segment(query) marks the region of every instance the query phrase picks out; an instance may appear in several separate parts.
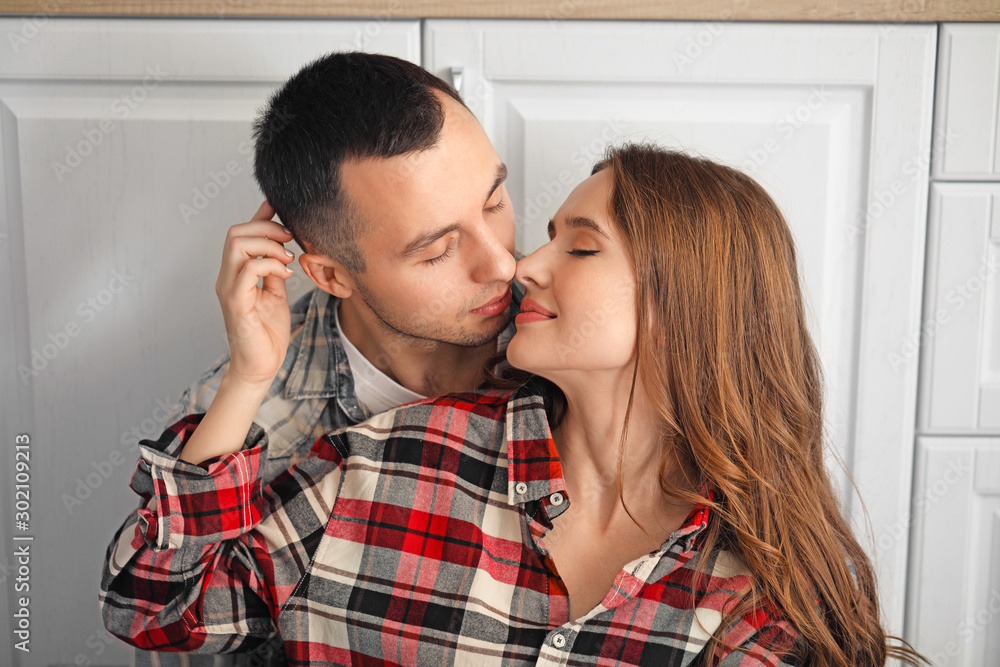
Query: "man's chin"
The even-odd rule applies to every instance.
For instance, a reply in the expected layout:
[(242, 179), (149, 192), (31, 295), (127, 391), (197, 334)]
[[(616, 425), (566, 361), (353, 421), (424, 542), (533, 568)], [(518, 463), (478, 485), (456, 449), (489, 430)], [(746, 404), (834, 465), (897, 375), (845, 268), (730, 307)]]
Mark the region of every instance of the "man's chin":
[(478, 330), (468, 329), (464, 330), (451, 341), (451, 344), (467, 347), (480, 347), (496, 341), (498, 337), (507, 327), (511, 320), (510, 308), (502, 314), (481, 324), (484, 328)]

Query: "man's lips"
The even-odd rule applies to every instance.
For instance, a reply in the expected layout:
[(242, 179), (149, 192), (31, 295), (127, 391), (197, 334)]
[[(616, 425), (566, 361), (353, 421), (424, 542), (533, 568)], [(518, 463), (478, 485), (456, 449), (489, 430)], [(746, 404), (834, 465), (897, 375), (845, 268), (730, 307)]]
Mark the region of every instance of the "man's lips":
[(528, 322), (543, 321), (554, 319), (557, 316), (533, 299), (526, 297), (521, 302), (520, 312), (515, 319), (515, 324), (520, 324)]
[(489, 317), (497, 315), (504, 312), (511, 302), (512, 297), (511, 290), (508, 288), (503, 295), (481, 307), (469, 311), (474, 314)]

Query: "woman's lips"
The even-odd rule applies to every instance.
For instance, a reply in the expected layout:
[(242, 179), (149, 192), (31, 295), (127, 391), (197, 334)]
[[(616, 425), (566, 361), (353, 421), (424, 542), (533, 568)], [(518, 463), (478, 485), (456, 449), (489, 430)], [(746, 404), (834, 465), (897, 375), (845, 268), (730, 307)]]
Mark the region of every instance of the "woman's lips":
[(515, 318), (515, 323), (519, 325), (527, 322), (548, 321), (554, 319), (554, 318), (532, 311), (519, 313)]
[(518, 324), (529, 322), (544, 321), (553, 319), (557, 316), (545, 308), (535, 300), (529, 297), (525, 297), (521, 303), (520, 313), (515, 318), (515, 323)]
[(470, 311), (471, 313), (487, 317), (491, 317), (504, 312), (511, 302), (512, 296), (511, 291), (509, 288), (501, 297), (483, 306)]

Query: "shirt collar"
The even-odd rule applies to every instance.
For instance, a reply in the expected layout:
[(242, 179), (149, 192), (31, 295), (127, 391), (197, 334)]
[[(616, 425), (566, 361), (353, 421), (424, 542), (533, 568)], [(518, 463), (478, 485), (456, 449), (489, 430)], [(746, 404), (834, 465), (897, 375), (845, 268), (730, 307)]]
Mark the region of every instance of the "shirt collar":
[[(319, 289), (314, 289), (311, 295), (300, 332), (290, 343), (296, 358), (285, 384), (283, 395), (286, 399), (296, 400), (353, 396), (353, 380), (341, 336), (334, 320), (334, 314), (341, 299)], [(514, 306), (511, 322), (498, 338), (498, 350), (504, 350), (515, 332), (513, 317), (518, 311), (525, 288), (515, 281), (512, 285), (512, 299)]]
[(290, 353), (295, 355), (294, 362), (285, 384), (283, 395), (286, 399), (299, 400), (318, 398), (325, 399), (336, 397), (347, 414), (359, 420), (365, 417), (353, 397), (353, 383), (345, 350), (332, 316), (341, 299), (319, 289), (314, 289), (308, 304), (302, 326), (293, 335)]
[(508, 504), (514, 505), (537, 500), (557, 492), (565, 492), (566, 488), (558, 453), (553, 442), (545, 410), (543, 397), (529, 383), (513, 393), (507, 404), (505, 433), (507, 449), (508, 487)]
[[(556, 492), (566, 493), (566, 487), (558, 454), (552, 438), (544, 405), (544, 399), (530, 382), (514, 392), (508, 401), (505, 432), (507, 449), (508, 479), (508, 505), (516, 505), (539, 500)], [(680, 528), (669, 536), (668, 543), (683, 539), (687, 550), (692, 549), (696, 539), (707, 528), (710, 516), (710, 507), (704, 503), (694, 506)], [(712, 486), (706, 482), (701, 491), (710, 502), (718, 495)]]

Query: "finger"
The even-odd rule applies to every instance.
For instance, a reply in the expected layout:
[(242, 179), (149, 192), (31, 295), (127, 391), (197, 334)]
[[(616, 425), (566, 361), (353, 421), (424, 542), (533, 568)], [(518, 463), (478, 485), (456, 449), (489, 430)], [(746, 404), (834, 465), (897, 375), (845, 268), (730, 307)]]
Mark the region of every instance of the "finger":
[(279, 223), (268, 220), (253, 220), (248, 222), (232, 225), (227, 232), (226, 243), (228, 245), (235, 239), (249, 236), (266, 237), (274, 239), (281, 243), (285, 243), (292, 240), (293, 236), (289, 230)]
[(234, 287), (234, 294), (242, 296), (252, 294), (256, 299), (257, 284), (260, 278), (270, 276), (282, 281), (292, 275), (292, 271), (280, 262), (271, 258), (263, 258), (248, 260), (238, 275)]
[(294, 254), (278, 242), (264, 237), (252, 236), (248, 237), (237, 237), (227, 240), (216, 286), (216, 294), (224, 294), (231, 290), (238, 275), (247, 261), (259, 257), (269, 257), (286, 264), (294, 261)]
[(293, 275), (292, 271), (286, 265), (287, 272), (282, 272), (282, 275), (278, 276), (274, 275), (273, 272), (263, 276), (263, 285), (261, 290), (283, 300), (287, 301), (286, 280)]
[(261, 237), (241, 237), (234, 239), (228, 250), (228, 259), (235, 263), (244, 261), (251, 258), (264, 257), (272, 257), (284, 263), (288, 263), (294, 260), (294, 253), (286, 248), (279, 242), (272, 239)]
[(275, 209), (271, 206), (267, 200), (264, 200), (261, 205), (251, 219), (252, 221), (263, 220), (272, 220), (275, 214)]

